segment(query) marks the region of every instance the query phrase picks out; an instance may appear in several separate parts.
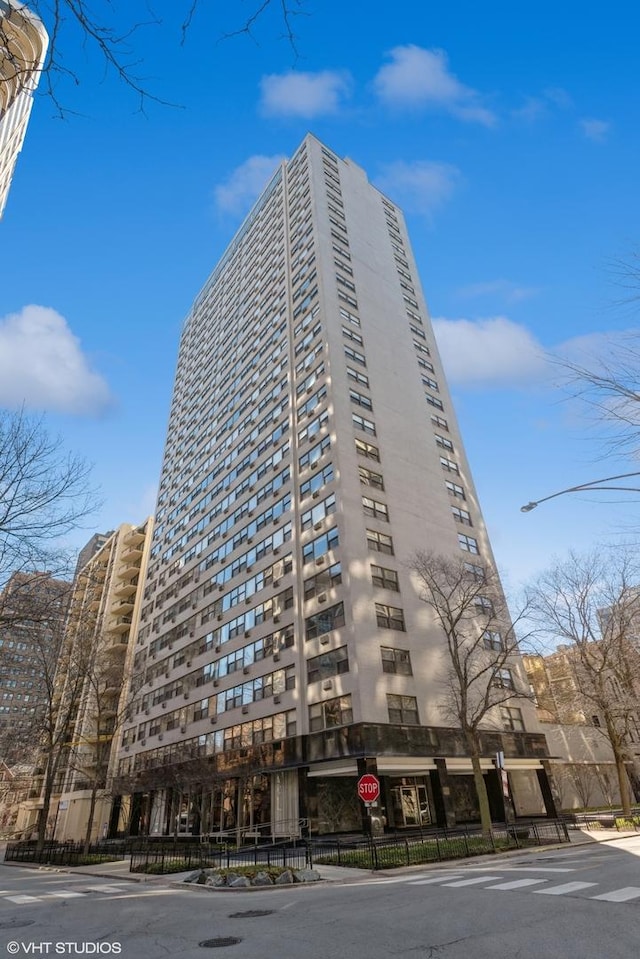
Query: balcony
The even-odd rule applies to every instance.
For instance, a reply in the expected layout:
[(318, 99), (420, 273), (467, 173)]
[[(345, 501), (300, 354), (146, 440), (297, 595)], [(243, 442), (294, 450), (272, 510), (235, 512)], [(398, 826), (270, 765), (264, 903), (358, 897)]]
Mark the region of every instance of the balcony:
[(144, 543), (145, 537), (145, 533), (138, 529), (133, 529), (124, 535), (123, 540), (124, 544), (128, 546), (135, 547), (139, 546)]
[(114, 595), (120, 597), (131, 596), (137, 591), (138, 583), (138, 577), (134, 577), (133, 579), (127, 579), (116, 584), (114, 588)]
[(127, 615), (132, 612), (134, 605), (134, 597), (127, 597), (112, 605), (111, 610), (112, 613), (118, 616), (123, 615)]
[(114, 618), (108, 625), (107, 628), (110, 632), (121, 633), (129, 632), (132, 622), (132, 618), (129, 616), (122, 616)]

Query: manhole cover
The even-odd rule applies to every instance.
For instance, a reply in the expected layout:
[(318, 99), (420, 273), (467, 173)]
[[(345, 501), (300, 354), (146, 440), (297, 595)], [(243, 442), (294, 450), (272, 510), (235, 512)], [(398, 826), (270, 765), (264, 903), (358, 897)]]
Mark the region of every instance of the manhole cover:
[(204, 940), (198, 943), (199, 947), (214, 948), (234, 945), (240, 943), (242, 940), (236, 937), (220, 937), (216, 938)]
[(247, 918), (260, 917), (270, 915), (274, 913), (274, 910), (268, 909), (263, 910), (250, 910), (238, 912), (229, 915), (229, 918)]
[(26, 920), (13, 919), (9, 920), (0, 922), (0, 928), (7, 929), (22, 928), (34, 924), (36, 920)]

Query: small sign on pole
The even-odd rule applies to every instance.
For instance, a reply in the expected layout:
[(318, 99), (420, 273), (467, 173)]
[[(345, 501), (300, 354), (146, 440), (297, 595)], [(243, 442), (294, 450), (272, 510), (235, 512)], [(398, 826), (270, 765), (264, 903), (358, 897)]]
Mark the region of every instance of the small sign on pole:
[(368, 805), (376, 802), (380, 795), (380, 783), (378, 778), (372, 774), (365, 774), (358, 779), (357, 790), (359, 798)]

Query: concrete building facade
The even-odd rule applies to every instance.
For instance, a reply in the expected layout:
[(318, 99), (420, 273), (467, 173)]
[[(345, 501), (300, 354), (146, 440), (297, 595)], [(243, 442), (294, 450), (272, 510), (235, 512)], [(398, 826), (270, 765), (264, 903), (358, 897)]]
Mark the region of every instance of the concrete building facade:
[(0, 218), (4, 210), (17, 158), (22, 148), (33, 103), (33, 95), (37, 87), (45, 60), (48, 43), (48, 35), (39, 17), (17, 0), (0, 0)]
[[(194, 303), (183, 327), (157, 507), (156, 523), (136, 646), (135, 669), (145, 675), (146, 691), (124, 733), (117, 786), (131, 801), (129, 828), (132, 833), (223, 832), (294, 834), (306, 823), (314, 833), (360, 828), (364, 817), (355, 782), (364, 771), (376, 773), (382, 782), (381, 812), (391, 828), (476, 818), (470, 764), (458, 731), (443, 725), (441, 679), (446, 663), (444, 644), (407, 566), (415, 550), (428, 548), (493, 568), (494, 561), (441, 365), (402, 212), (367, 181), (365, 171), (308, 136), (290, 161), (280, 166)], [(528, 701), (496, 711), (484, 734), (484, 765), (495, 815), (501, 815), (501, 792), (491, 759), (504, 749), (517, 811), (523, 815), (554, 810), (545, 770), (546, 744)], [(513, 680), (527, 689), (519, 656), (513, 656)]]
[[(57, 839), (83, 841), (90, 826), (91, 840), (117, 831), (120, 812), (119, 802), (114, 803), (110, 784), (128, 704), (134, 705), (137, 687), (133, 675), (133, 642), (139, 617), (143, 580), (151, 542), (152, 520), (140, 525), (124, 524), (110, 534), (94, 536), (81, 555), (88, 559), (75, 574), (59, 657), (55, 685), (56, 732), (53, 740), (54, 756), (42, 757), (42, 775), (47, 761), (57, 763), (47, 834)], [(23, 807), (17, 826), (27, 835), (35, 828), (42, 805), (42, 777), (33, 784), (32, 797)]]

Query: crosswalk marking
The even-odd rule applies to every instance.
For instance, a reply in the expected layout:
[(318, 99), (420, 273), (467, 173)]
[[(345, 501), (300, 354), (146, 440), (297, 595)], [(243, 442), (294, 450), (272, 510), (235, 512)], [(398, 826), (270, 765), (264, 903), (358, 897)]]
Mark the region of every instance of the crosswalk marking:
[(31, 902), (40, 901), (39, 897), (22, 894), (20, 895), (9, 896), (5, 897), (7, 900), (17, 904), (25, 904)]
[(616, 902), (623, 902), (640, 897), (640, 887), (635, 887), (625, 887), (606, 893), (590, 897), (591, 899)]
[(84, 887), (87, 892), (108, 892), (121, 893), (125, 890), (123, 886), (106, 883), (104, 884), (100, 884)]
[(438, 883), (442, 883), (446, 879), (455, 880), (463, 877), (460, 875), (451, 875), (445, 876), (441, 875), (439, 876), (433, 877), (417, 880), (413, 880), (408, 884), (415, 885), (422, 885)]
[(524, 878), (522, 879), (512, 880), (489, 886), (488, 888), (494, 890), (509, 890), (522, 888), (542, 883), (549, 881), (542, 878)]
[(484, 876), (475, 877), (468, 879), (463, 879), (458, 881), (442, 883), (444, 886), (456, 888), (461, 887), (469, 886), (483, 882), (493, 881), (501, 879), (501, 876), (483, 875)]
[(64, 890), (60, 891), (55, 891), (46, 894), (50, 896), (62, 898), (83, 897), (84, 893), (75, 891)]
[(536, 894), (557, 895), (562, 895), (597, 885), (597, 883), (591, 882), (584, 882), (576, 881), (545, 889), (532, 890), (532, 892)]

